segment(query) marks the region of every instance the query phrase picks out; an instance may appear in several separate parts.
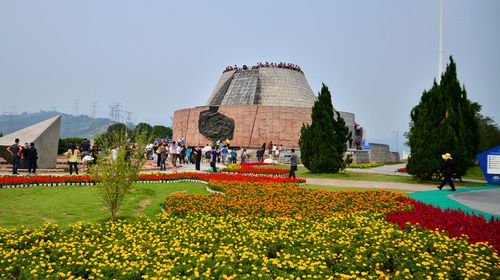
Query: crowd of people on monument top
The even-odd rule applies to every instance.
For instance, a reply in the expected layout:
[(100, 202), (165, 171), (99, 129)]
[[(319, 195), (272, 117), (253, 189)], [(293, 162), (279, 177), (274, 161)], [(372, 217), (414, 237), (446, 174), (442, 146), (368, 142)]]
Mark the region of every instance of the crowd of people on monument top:
[(223, 72), (224, 73), (230, 71), (237, 70), (235, 71), (244, 70), (254, 69), (265, 68), (281, 68), (293, 70), (303, 73), (299, 65), (294, 64), (290, 63), (282, 63), (284, 62), (276, 63), (271, 63), (267, 62), (263, 63), (260, 62), (255, 65), (250, 67), (246, 66), (248, 65), (243, 65), (241, 68), (236, 65), (232, 66), (227, 66)]

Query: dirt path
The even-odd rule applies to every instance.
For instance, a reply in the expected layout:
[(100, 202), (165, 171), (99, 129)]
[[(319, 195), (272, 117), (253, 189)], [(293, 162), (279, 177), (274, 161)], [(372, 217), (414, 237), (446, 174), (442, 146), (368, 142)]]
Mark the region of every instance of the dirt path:
[(139, 206), (140, 207), (135, 210), (135, 214), (136, 216), (140, 216), (144, 211), (147, 206), (151, 204), (151, 201), (148, 199), (142, 199), (138, 204)]

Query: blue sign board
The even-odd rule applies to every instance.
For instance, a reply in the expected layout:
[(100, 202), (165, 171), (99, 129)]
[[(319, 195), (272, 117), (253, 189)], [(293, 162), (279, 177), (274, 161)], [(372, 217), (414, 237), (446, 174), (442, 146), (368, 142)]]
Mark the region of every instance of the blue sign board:
[(489, 184), (500, 184), (500, 145), (490, 149), (482, 153), (477, 155), (477, 159), (479, 163), (484, 175), (486, 179)]
[(361, 146), (363, 150), (371, 150), (371, 148), (368, 143), (367, 144), (365, 140), (362, 140), (361, 142)]

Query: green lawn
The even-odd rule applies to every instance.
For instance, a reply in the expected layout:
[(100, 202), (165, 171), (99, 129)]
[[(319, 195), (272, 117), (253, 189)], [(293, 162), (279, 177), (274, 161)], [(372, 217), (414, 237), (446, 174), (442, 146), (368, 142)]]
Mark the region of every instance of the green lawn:
[(482, 171), (480, 167), (479, 166), (475, 166), (473, 167), (468, 169), (466, 175), (462, 176), (466, 179), (485, 180), (486, 180)]
[[(109, 210), (103, 207), (96, 193), (95, 187), (85, 186), (67, 186), (51, 187), (42, 186), (17, 189), (0, 189), (0, 227), (13, 227), (39, 225), (45, 222), (53, 222), (65, 227), (78, 221), (93, 223), (106, 220), (109, 216)], [(141, 214), (154, 215), (160, 212), (159, 204), (170, 194), (174, 192), (185, 192), (207, 194), (205, 184), (187, 182), (171, 184), (134, 184), (130, 192), (126, 197), (118, 214), (121, 219), (133, 219)]]

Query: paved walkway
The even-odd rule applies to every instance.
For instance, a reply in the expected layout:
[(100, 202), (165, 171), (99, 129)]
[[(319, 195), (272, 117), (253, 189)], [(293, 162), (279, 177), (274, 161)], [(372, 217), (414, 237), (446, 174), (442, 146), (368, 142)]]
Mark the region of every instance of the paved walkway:
[(467, 213), (478, 215), (482, 215), (489, 220), (492, 216), (500, 220), (500, 186), (483, 186), (481, 187), (469, 187), (457, 188), (457, 192), (450, 192), (448, 189), (409, 193), (409, 196), (419, 201), (439, 207), (442, 209), (459, 209)]
[(424, 191), (431, 190), (435, 189), (435, 186), (426, 184), (412, 184), (393, 182), (379, 182), (367, 181), (347, 180), (337, 179), (315, 178), (307, 178), (306, 183), (313, 185), (335, 186), (342, 187), (365, 188), (391, 189), (399, 190), (412, 191)]
[(400, 163), (402, 164), (386, 165), (370, 168), (347, 168), (346, 170), (353, 172), (366, 173), (372, 173), (389, 175), (400, 176), (412, 176), (406, 173), (400, 173), (396, 172), (397, 169), (406, 167), (406, 163)]

